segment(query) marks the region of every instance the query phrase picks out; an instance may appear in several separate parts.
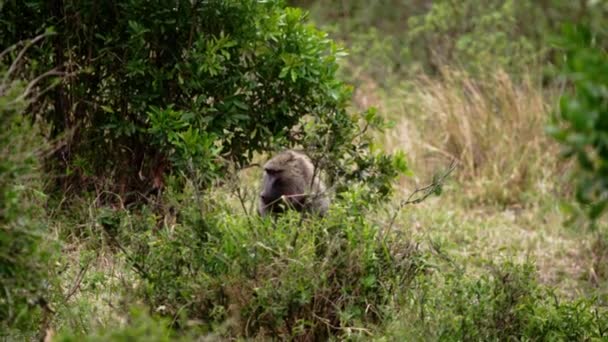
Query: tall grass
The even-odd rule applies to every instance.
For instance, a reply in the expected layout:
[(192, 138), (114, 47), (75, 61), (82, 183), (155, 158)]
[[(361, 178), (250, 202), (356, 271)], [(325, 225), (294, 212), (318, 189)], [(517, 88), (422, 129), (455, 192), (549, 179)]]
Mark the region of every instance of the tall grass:
[(397, 123), (397, 130), (385, 139), (389, 147), (406, 147), (414, 161), (413, 165), (434, 165), (447, 159), (456, 159), (459, 163), (459, 169), (455, 176), (462, 185), (467, 198), (482, 202), (509, 205), (524, 202), (531, 194), (545, 194), (555, 190), (553, 186), (555, 178), (565, 167), (558, 161), (558, 147), (543, 131), (554, 97), (554, 92), (546, 90), (530, 76), (517, 81), (499, 69), (491, 78), (480, 80), (458, 70), (444, 68), (441, 78), (421, 76), (392, 96), (389, 106), (390, 115)]

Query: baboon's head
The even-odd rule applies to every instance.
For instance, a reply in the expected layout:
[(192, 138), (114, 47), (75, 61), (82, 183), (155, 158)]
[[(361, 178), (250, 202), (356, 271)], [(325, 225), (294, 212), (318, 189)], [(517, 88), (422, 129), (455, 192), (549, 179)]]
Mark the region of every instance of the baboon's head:
[(264, 166), (264, 174), (262, 191), (260, 195), (260, 213), (263, 214), (270, 212), (278, 213), (290, 208), (300, 211), (303, 209), (306, 195), (310, 186), (314, 171), (314, 167), (309, 158), (305, 155), (294, 151), (288, 150), (277, 155), (268, 161)]

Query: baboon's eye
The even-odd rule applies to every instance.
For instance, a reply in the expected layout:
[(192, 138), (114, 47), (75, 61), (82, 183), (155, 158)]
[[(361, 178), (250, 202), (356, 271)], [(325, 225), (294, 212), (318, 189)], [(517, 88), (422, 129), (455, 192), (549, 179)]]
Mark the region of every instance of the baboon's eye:
[(282, 170), (276, 169), (265, 169), (266, 173), (269, 175), (275, 175), (279, 174)]

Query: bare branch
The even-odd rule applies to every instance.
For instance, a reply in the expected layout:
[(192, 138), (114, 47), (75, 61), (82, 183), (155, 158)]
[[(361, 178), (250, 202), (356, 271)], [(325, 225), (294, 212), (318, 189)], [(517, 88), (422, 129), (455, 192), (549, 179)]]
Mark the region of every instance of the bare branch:
[(68, 303), (67, 302), (77, 291), (80, 287), (80, 285), (83, 279), (91, 264), (90, 260), (85, 266), (81, 267), (80, 271), (76, 277), (74, 284), (70, 290), (68, 291), (64, 297), (64, 302)]
[[(410, 194), (406, 200), (401, 202), (400, 205), (402, 207), (406, 205), (419, 203), (423, 201), (438, 190), (443, 184), (446, 178), (455, 170), (456, 166), (456, 161), (452, 160), (444, 173), (438, 177), (435, 178), (432, 183), (424, 187), (416, 189), (415, 191)], [(415, 194), (423, 193), (423, 195), (417, 198), (414, 198)]]
[(54, 76), (61, 76), (74, 75), (72, 74), (68, 74), (64, 72), (59, 71), (56, 69), (52, 69), (38, 76), (30, 82), (28, 84), (24, 92), (12, 102), (15, 102), (20, 101), (24, 99), (29, 96), (32, 92), (33, 88), (35, 87), (38, 82), (47, 77)]
[(241, 167), (238, 171), (240, 171), (253, 167), (260, 167), (262, 166), (258, 163), (252, 163)]
[[(48, 36), (55, 33), (45, 32), (28, 41), (25, 45), (21, 50), (11, 65), (8, 71), (4, 76), (3, 83), (6, 83), (8, 79), (14, 72), (19, 62), (23, 57), (27, 49), (39, 41)], [(7, 53), (13, 49), (9, 48), (4, 50), (0, 55), (0, 59)]]
[(415, 189), (407, 198), (401, 201), (397, 209), (391, 218), (388, 229), (391, 229), (395, 221), (398, 214), (404, 207), (408, 205), (421, 203), (425, 200), (431, 195), (437, 192), (441, 187), (444, 183), (448, 176), (455, 170), (456, 166), (456, 160), (453, 159), (450, 163), (445, 171), (439, 176), (434, 178), (432, 182), (424, 187)]

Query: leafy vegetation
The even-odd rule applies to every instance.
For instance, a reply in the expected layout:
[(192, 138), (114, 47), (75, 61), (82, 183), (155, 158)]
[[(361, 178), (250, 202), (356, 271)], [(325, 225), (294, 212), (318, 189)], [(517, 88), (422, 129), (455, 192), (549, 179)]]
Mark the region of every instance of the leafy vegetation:
[[(49, 278), (52, 252), (51, 246), (45, 237), (45, 214), (42, 206), (46, 197), (42, 190), (42, 181), (39, 158), (44, 149), (44, 143), (38, 127), (32, 124), (23, 114), (30, 98), (29, 94), (30, 84), (16, 77), (18, 64), (14, 63), (9, 66), (4, 64), (0, 65), (0, 155), (0, 328), (2, 337), (12, 333), (25, 338), (28, 334), (20, 334), (19, 331), (29, 332), (35, 328), (41, 316), (48, 316), (48, 302), (51, 298), (46, 293), (53, 283)], [(25, 51), (23, 46), (14, 45), (10, 48)]]
[[(241, 167), (247, 165), (255, 153), (283, 147), (304, 146), (322, 156), (319, 160), (344, 158), (340, 172), (331, 175), (352, 178), (364, 172), (371, 176), (387, 173), (394, 163), (384, 163), (383, 157), (364, 153), (367, 149), (364, 137), (356, 132), (359, 118), (373, 124), (379, 120), (372, 115), (347, 115), (346, 108), (350, 92), (348, 86), (336, 79), (337, 59), (342, 53), (327, 35), (306, 23), (303, 10), (283, 7), (280, 1), (259, 2), (254, 0), (186, 3), (134, 1), (118, 4), (100, 4), (96, 1), (49, 3), (45, 1), (4, 3), (0, 42), (3, 46), (34, 36), (43, 27), (56, 31), (54, 38), (39, 42), (25, 61), (33, 72), (62, 71), (65, 75), (60, 84), (41, 96), (39, 102), (47, 105), (33, 107), (32, 115), (40, 115), (52, 125), (52, 138), (64, 136), (66, 143), (53, 162), (56, 172), (65, 173), (63, 188), (103, 189), (119, 193), (129, 203), (161, 188), (166, 174), (179, 173), (194, 176), (208, 186), (225, 171), (229, 162)], [(390, 183), (380, 182), (381, 193), (386, 194)]]
[(488, 273), (478, 278), (468, 278), (459, 270), (437, 276), (441, 279), (430, 281), (428, 279), (420, 283), (420, 290), (413, 295), (409, 310), (404, 310), (404, 315), (389, 328), (390, 336), (401, 339), (412, 340), (512, 340), (586, 340), (606, 337), (605, 327), (608, 323), (608, 316), (599, 314), (589, 301), (562, 302), (552, 292), (538, 286), (534, 275), (535, 271), (529, 264), (519, 265), (506, 263), (499, 265), (488, 265)]
[[(326, 339), (330, 335), (343, 335), (350, 328), (377, 322), (390, 315), (389, 308), (401, 293), (405, 293), (412, 279), (425, 268), (415, 244), (391, 231), (385, 231), (365, 218), (364, 211), (367, 205), (363, 191), (350, 191), (348, 198), (337, 203), (329, 214), (321, 220), (302, 219), (299, 214), (290, 213), (274, 221), (249, 218), (244, 215), (227, 216), (221, 202), (201, 217), (195, 212), (178, 217), (174, 224), (153, 235), (148, 228), (134, 239), (139, 242), (132, 248), (131, 254), (143, 281), (140, 290), (151, 306), (176, 319), (179, 326), (185, 326), (188, 320), (197, 320), (202, 333), (219, 332), (224, 322), (229, 322), (223, 337), (238, 336), (278, 337), (286, 339)], [(178, 203), (179, 212), (187, 213), (188, 203)]]
[(83, 335), (76, 332), (64, 332), (55, 339), (57, 341), (69, 342), (74, 341), (117, 341), (142, 340), (158, 342), (173, 341), (189, 341), (187, 337), (176, 336), (168, 327), (169, 323), (160, 319), (148, 315), (144, 309), (138, 308), (133, 308), (129, 314), (129, 324), (125, 326), (112, 326), (101, 328), (87, 335)]
[(597, 219), (603, 212), (608, 202), (606, 177), (608, 153), (606, 132), (608, 128), (608, 58), (608, 52), (602, 48), (595, 35), (587, 29), (580, 27), (567, 27), (562, 41), (566, 54), (562, 75), (574, 86), (574, 95), (564, 95), (561, 99), (559, 108), (550, 131), (566, 148), (565, 155), (576, 159), (580, 167), (578, 187), (576, 194), (577, 200), (588, 207), (588, 213), (591, 219)]
[[(2, 338), (71, 341), (278, 339), (293, 340), (599, 340), (608, 338), (608, 274), (605, 232), (604, 137), (606, 54), (603, 27), (608, 11), (604, 2), (534, 1), (490, 1), (482, 6), (476, 1), (292, 1), (293, 9), (281, 1), (106, 2), (36, 1), (1, 3), (0, 42), (9, 47), (0, 56), (0, 330)], [(256, 214), (263, 161), (284, 147), (304, 150), (320, 170), (333, 203), (324, 217), (290, 212), (264, 219)], [(593, 236), (577, 228), (578, 220), (563, 226), (575, 197), (588, 208), (596, 228)], [(560, 142), (581, 167), (559, 156)], [(559, 31), (565, 20), (588, 28)], [(581, 182), (576, 192), (571, 173)]]
[(515, 76), (526, 74), (542, 65), (549, 65), (558, 61), (560, 55), (550, 41), (553, 34), (559, 33), (561, 25), (566, 22), (585, 23), (598, 32), (603, 30), (603, 21), (608, 13), (608, 8), (604, 2), (551, 0), (545, 1), (516, 1), (492, 0), (481, 3), (475, 0), (468, 0), (456, 2), (447, 0), (433, 1), (415, 1), (381, 0), (370, 3), (366, 1), (294, 0), (294, 4), (303, 4), (311, 8), (312, 18), (327, 28), (337, 39), (346, 41), (353, 54), (347, 66), (350, 73), (345, 75), (349, 79), (354, 75), (354, 81), (370, 76), (382, 85), (389, 87), (421, 72), (432, 75), (441, 74), (444, 67), (455, 67), (480, 76), (492, 75), (496, 69), (502, 69)]

